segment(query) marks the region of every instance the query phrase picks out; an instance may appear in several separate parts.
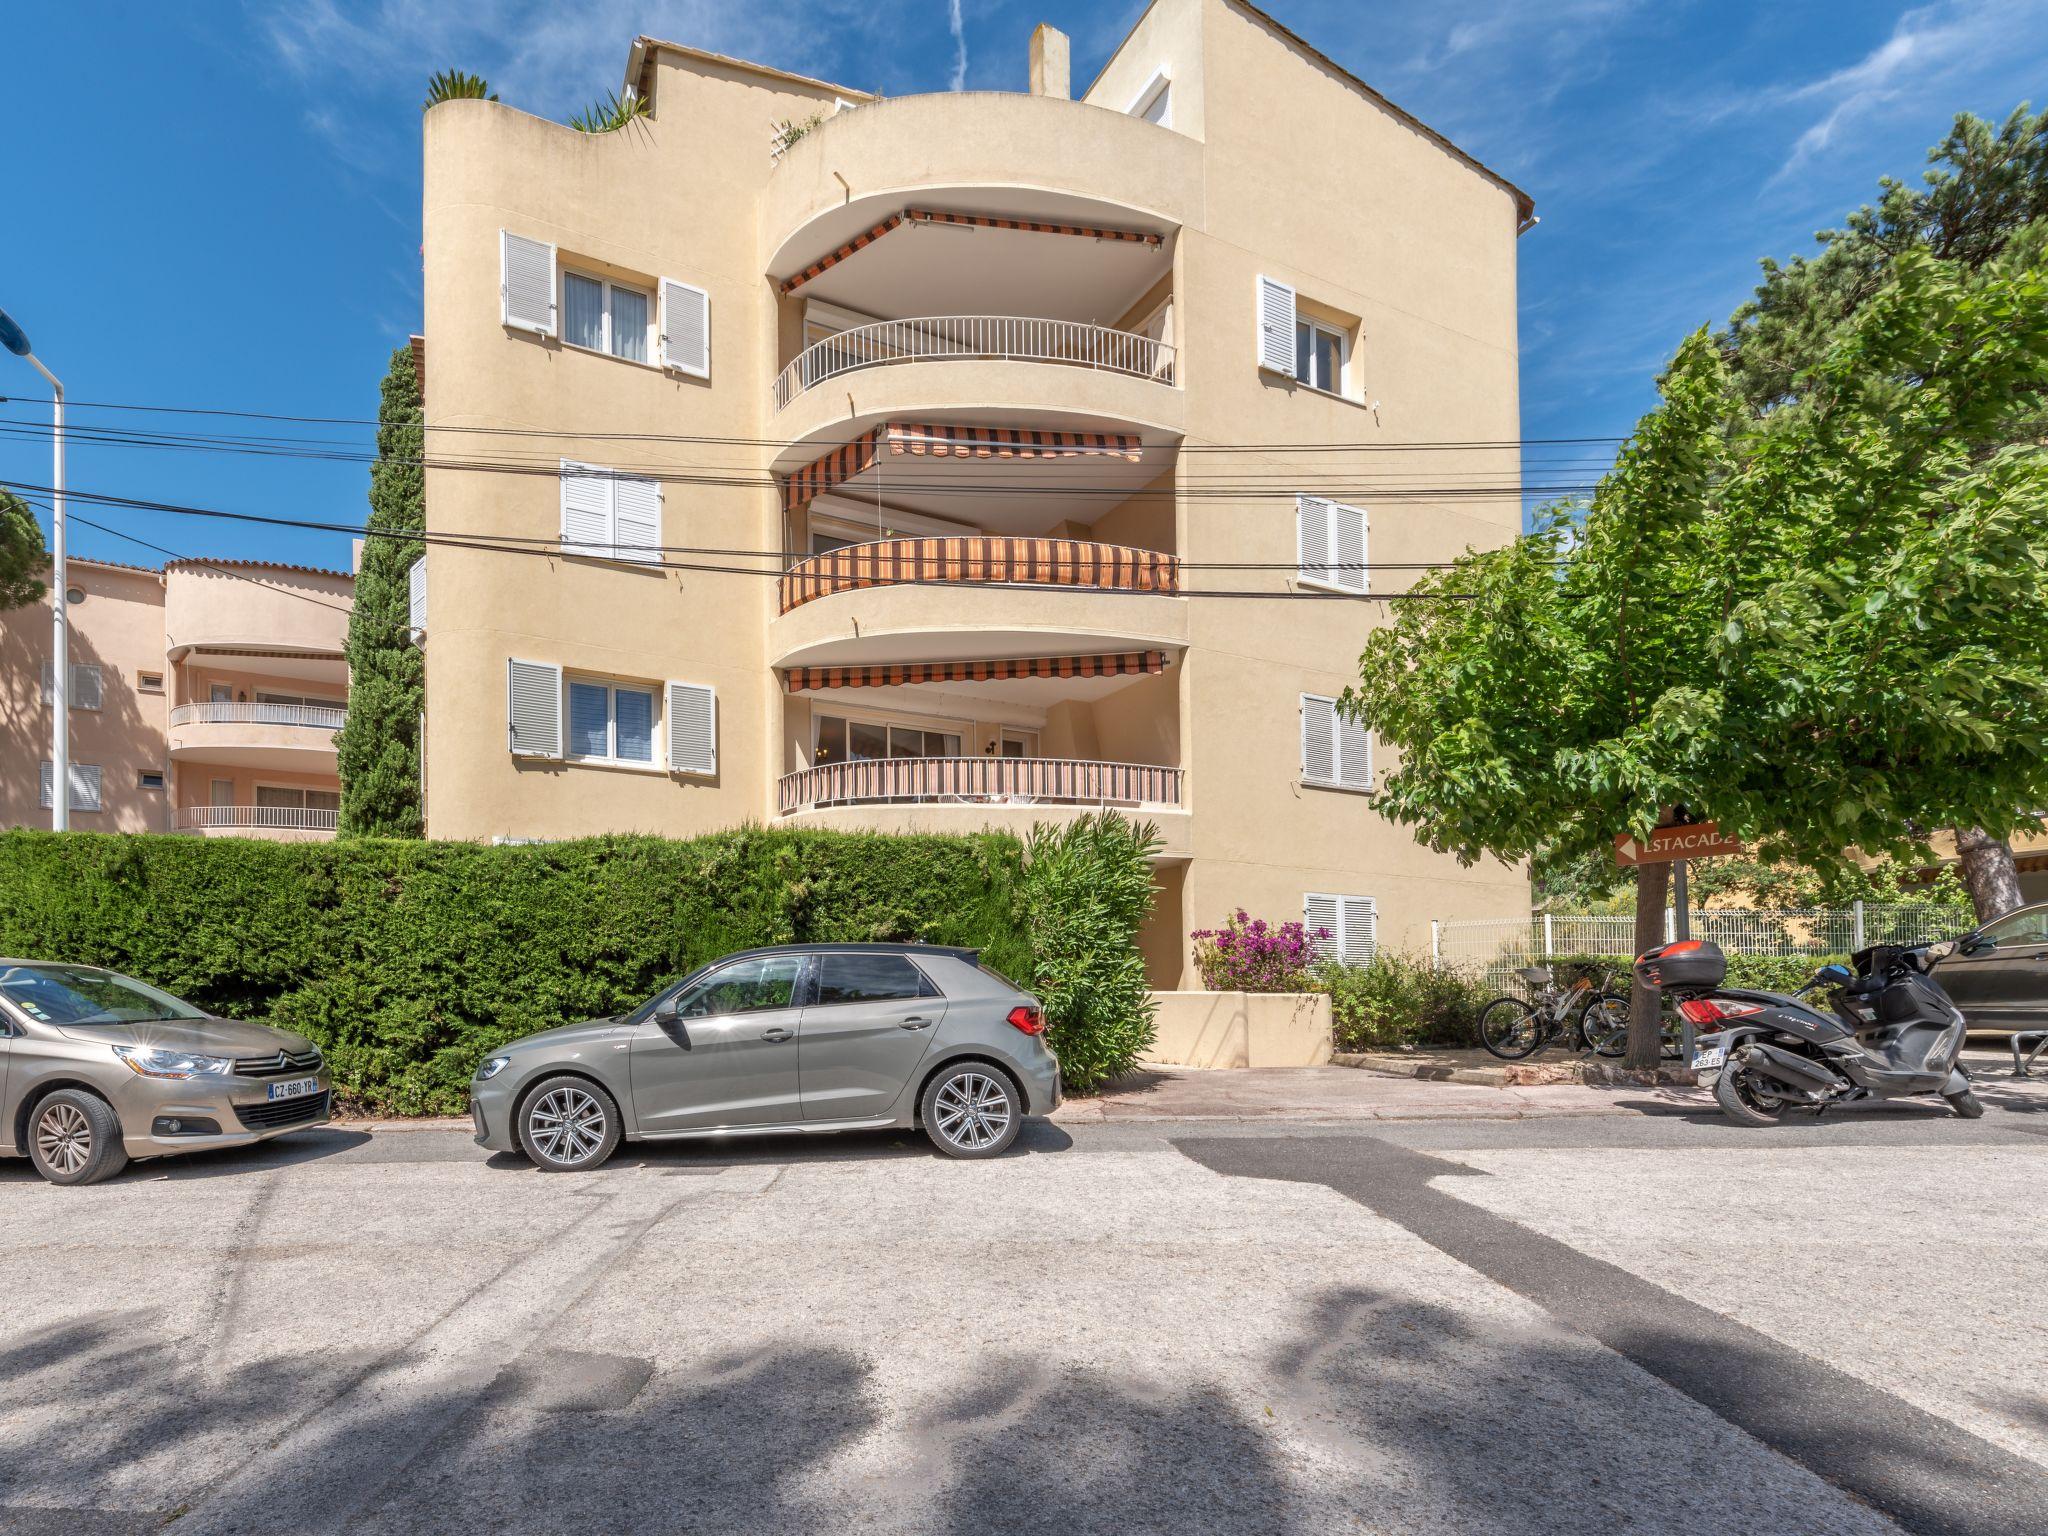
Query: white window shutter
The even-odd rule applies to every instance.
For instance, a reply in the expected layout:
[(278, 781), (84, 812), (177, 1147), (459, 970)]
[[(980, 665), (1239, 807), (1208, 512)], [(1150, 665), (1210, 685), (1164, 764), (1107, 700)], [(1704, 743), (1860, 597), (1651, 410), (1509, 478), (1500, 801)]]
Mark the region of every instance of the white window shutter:
[(707, 775), (717, 772), (717, 718), (715, 690), (707, 686), (671, 681), (666, 685), (666, 710), (670, 768), (672, 772)]
[(550, 337), (556, 336), (556, 246), (501, 230), (501, 320), (504, 325)]
[(71, 669), (70, 707), (98, 711), (103, 706), (103, 669), (97, 664), (74, 664)]
[(1332, 525), (1333, 568), (1330, 573), (1331, 583), (1346, 590), (1362, 593), (1368, 589), (1366, 512), (1360, 508), (1331, 502), (1329, 506)]
[(615, 527), (613, 555), (618, 559), (652, 563), (660, 562), (662, 491), (660, 482), (651, 478), (621, 477), (613, 481)]
[(39, 807), (47, 809), (54, 805), (53, 779), (53, 764), (51, 760), (42, 760), (39, 765)]
[(661, 361), (664, 366), (694, 377), (708, 378), (710, 370), (710, 345), (709, 296), (707, 290), (665, 277), (660, 283), (660, 311)]
[(1340, 958), (1348, 965), (1365, 965), (1372, 959), (1376, 949), (1376, 906), (1372, 897), (1341, 897), (1341, 937)]
[(561, 671), (557, 665), (508, 658), (508, 718), (510, 750), (513, 755), (555, 758), (562, 756), (561, 697)]
[(72, 764), (69, 772), (71, 809), (98, 813), (102, 809), (102, 770), (100, 766)]
[(46, 704), (53, 704), (55, 699), (54, 676), (55, 678), (54, 664), (51, 660), (45, 659), (41, 665), (41, 701)]
[(1371, 736), (1363, 725), (1350, 718), (1339, 715), (1335, 719), (1335, 743), (1339, 782), (1347, 788), (1368, 789), (1372, 787)]
[(1301, 698), (1302, 773), (1305, 781), (1312, 783), (1333, 783), (1339, 781), (1338, 726), (1334, 699), (1304, 694)]
[(1330, 520), (1330, 502), (1301, 493), (1297, 498), (1298, 551), (1298, 578), (1326, 583), (1330, 578), (1331, 549)]
[[(1341, 956), (1342, 914), (1340, 897), (1311, 893), (1304, 896), (1304, 926), (1317, 959)], [(1329, 937), (1316, 939), (1317, 930), (1324, 930)]]
[(408, 573), (408, 623), (410, 628), (424, 632), (426, 625), (427, 580), (426, 555), (421, 555), (410, 567)]
[(574, 549), (608, 556), (613, 544), (615, 481), (609, 471), (600, 467), (563, 459), (561, 463), (561, 543), (565, 550)]
[(1262, 274), (1257, 280), (1257, 364), (1260, 369), (1277, 372), (1292, 377), (1295, 371), (1296, 331), (1296, 292), (1292, 287)]

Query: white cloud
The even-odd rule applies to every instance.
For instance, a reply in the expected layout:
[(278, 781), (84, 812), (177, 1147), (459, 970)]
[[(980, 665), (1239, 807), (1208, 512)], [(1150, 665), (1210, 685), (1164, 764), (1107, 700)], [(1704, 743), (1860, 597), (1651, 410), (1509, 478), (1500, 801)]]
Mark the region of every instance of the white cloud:
[(1801, 132), (1769, 184), (1775, 185), (1790, 179), (1841, 139), (1846, 128), (1885, 109), (1929, 96), (1988, 62), (2009, 55), (2015, 41), (2032, 36), (2048, 21), (2048, 0), (1944, 0), (1903, 12), (1886, 40), (1853, 63), (1805, 83), (1767, 89), (1753, 98), (1733, 104), (1736, 109), (1814, 104), (1825, 110)]
[(968, 48), (965, 34), (961, 0), (948, 0), (948, 17), (949, 29), (956, 47), (956, 53), (949, 80), (949, 89), (954, 92), (963, 91), (968, 69)]

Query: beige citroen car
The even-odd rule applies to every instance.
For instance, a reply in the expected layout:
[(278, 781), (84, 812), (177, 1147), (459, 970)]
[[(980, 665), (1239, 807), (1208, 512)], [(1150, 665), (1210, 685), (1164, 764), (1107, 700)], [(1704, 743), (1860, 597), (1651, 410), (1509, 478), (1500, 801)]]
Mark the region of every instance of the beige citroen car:
[(55, 1184), (86, 1184), (112, 1177), (131, 1160), (217, 1147), (246, 1145), (329, 1119), (331, 1084), (318, 1048), (304, 1038), (254, 1023), (218, 1018), (146, 983), (94, 966), (0, 959), (0, 1155), (28, 1156), (42, 1175)]

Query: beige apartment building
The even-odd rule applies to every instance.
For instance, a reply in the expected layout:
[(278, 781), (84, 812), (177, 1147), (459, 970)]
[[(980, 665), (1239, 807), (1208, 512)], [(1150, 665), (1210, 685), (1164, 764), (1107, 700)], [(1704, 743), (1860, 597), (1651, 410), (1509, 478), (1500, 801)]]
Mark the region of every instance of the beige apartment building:
[[(468, 462), (427, 471), (429, 532), (494, 547), (433, 546), (416, 572), (414, 626), (425, 635), (428, 830), (439, 838), (536, 840), (622, 830), (684, 836), (743, 823), (913, 831), (1019, 830), (1109, 804), (1159, 827), (1161, 901), (1146, 950), (1156, 985), (1188, 979), (1188, 935), (1237, 909), (1328, 926), (1345, 955), (1425, 944), (1430, 918), (1525, 915), (1525, 872), (1436, 855), (1373, 811), (1374, 743), (1333, 713), (1364, 638), (1420, 563), (1508, 541), (1520, 527), (1516, 496), (1475, 494), (1469, 453), (1354, 449), (1517, 440), (1516, 246), (1533, 217), (1528, 197), (1256, 9), (1237, 0), (1156, 0), (1077, 100), (1064, 36), (1042, 27), (1031, 44), (1030, 91), (885, 98), (647, 37), (631, 44), (624, 83), (649, 109), (623, 131), (590, 136), (491, 101), (448, 101), (424, 116), (425, 403), (433, 453)], [(1513, 491), (1512, 451), (1483, 466)], [(1422, 501), (1395, 487), (1449, 487)]]
[[(174, 560), (163, 571), (75, 558), (67, 561), (71, 810), (73, 830), (320, 839), (334, 836), (340, 795), (333, 735), (342, 723), (348, 688), (343, 651), (354, 584), (347, 573), (240, 560)], [(51, 826), (51, 607), (48, 593), (42, 601), (0, 616), (0, 827)]]

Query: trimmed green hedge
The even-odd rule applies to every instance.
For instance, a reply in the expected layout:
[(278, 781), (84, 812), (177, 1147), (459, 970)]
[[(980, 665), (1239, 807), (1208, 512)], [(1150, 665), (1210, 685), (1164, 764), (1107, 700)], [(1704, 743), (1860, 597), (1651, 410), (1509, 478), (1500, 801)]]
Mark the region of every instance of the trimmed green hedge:
[(748, 828), (684, 841), (622, 837), (523, 847), (365, 839), (319, 844), (125, 834), (0, 832), (0, 954), (95, 962), (138, 976), (226, 1016), (263, 1019), (312, 1037), (328, 1052), (339, 1092), (356, 1107), (387, 1113), (462, 1112), (474, 1063), (500, 1043), (544, 1028), (621, 1011), (701, 963), (742, 947), (787, 942), (915, 939), (980, 947), (992, 967), (1023, 982), (1034, 974), (1024, 906), (1022, 845), (1007, 834), (919, 837)]

